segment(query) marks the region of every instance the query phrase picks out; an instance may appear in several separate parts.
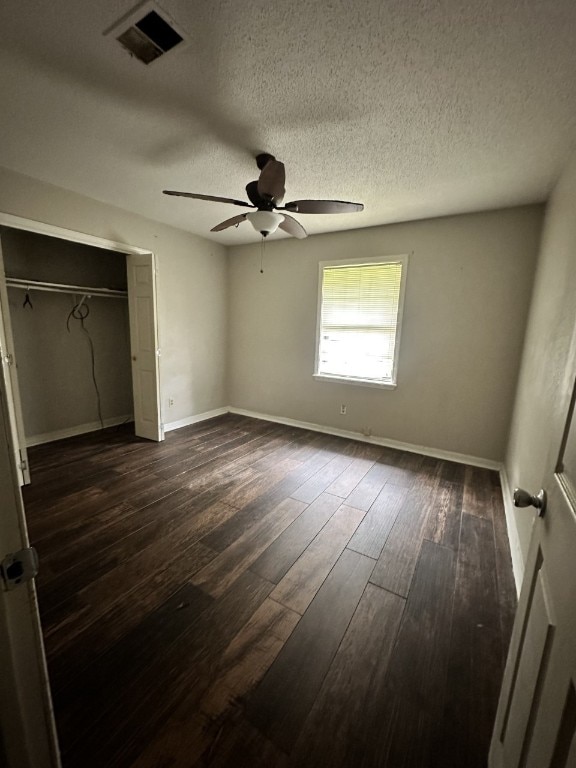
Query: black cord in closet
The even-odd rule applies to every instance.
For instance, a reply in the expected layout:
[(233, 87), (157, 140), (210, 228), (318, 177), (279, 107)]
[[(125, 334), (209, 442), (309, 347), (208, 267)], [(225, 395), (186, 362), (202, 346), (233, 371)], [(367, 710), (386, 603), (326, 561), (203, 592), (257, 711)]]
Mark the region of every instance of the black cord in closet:
[(94, 386), (96, 392), (98, 413), (101, 429), (104, 429), (104, 423), (102, 415), (101, 402), (101, 397), (95, 374), (95, 354), (93, 342), (90, 334), (84, 324), (84, 320), (88, 317), (90, 310), (89, 306), (85, 303), (81, 302), (73, 307), (67, 318), (66, 324), (68, 332), (70, 333), (70, 319), (79, 320), (82, 331), (86, 334), (89, 344), (91, 356), (91, 373)]

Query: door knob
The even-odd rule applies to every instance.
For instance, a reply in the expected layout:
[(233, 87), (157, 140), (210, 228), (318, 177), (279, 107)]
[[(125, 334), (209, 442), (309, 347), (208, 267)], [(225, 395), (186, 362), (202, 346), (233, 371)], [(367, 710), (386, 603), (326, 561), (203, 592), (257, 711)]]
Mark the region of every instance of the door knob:
[(515, 488), (513, 495), (513, 501), (515, 506), (521, 508), (532, 506), (538, 510), (539, 517), (543, 517), (545, 513), (547, 498), (545, 490), (541, 489), (537, 495), (532, 495), (524, 489)]

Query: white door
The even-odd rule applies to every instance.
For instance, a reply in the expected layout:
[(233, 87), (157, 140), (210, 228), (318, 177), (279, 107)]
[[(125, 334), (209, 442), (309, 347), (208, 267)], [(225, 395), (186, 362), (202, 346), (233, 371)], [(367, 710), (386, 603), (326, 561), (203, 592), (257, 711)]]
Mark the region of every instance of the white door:
[(137, 436), (159, 441), (165, 439), (160, 416), (159, 378), (159, 352), (157, 334), (157, 322), (154, 255), (150, 254), (127, 256), (127, 265), (133, 388), (135, 420), (135, 432)]
[(0, 237), (0, 354), (2, 365), (2, 374), (7, 394), (9, 425), (11, 433), (19, 482), (20, 486), (30, 483), (30, 474), (26, 446), (24, 426), (18, 382), (16, 360), (11, 325), (7, 291), (6, 287), (1, 239)]
[[(0, 579), (0, 764), (9, 768), (57, 768), (60, 764), (39, 618), (34, 581), (25, 582), (7, 591), (4, 579)], [(8, 416), (5, 382), (0, 379), (0, 562), (29, 546), (21, 496), (18, 483)], [(8, 576), (15, 575), (8, 570)]]
[(548, 501), (544, 516), (536, 519), (503, 682), (490, 752), (490, 768), (576, 768), (576, 416), (573, 412), (576, 395), (576, 344), (574, 338), (565, 380), (558, 395), (557, 415), (553, 425), (555, 438), (545, 482)]

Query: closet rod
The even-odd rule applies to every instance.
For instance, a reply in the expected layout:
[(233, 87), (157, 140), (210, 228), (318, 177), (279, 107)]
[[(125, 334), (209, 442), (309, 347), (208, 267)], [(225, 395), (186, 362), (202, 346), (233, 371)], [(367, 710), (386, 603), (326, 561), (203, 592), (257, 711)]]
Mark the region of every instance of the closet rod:
[(61, 284), (30, 280), (26, 280), (14, 278), (6, 278), (6, 285), (9, 287), (19, 288), (25, 290), (34, 290), (90, 296), (98, 296), (114, 298), (127, 298), (127, 291), (110, 289), (98, 287), (91, 287)]

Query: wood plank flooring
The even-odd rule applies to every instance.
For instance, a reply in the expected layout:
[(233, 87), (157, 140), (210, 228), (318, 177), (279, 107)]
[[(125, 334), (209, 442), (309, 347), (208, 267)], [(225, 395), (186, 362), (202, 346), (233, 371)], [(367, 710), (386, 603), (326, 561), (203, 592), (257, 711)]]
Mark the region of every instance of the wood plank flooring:
[(64, 768), (452, 768), (484, 767), (516, 602), (498, 475), (494, 472), (238, 416), (229, 415), (170, 433), (161, 445), (135, 438), (127, 425), (30, 449), (33, 483), (23, 490), (31, 540), (40, 554), (39, 599)]

